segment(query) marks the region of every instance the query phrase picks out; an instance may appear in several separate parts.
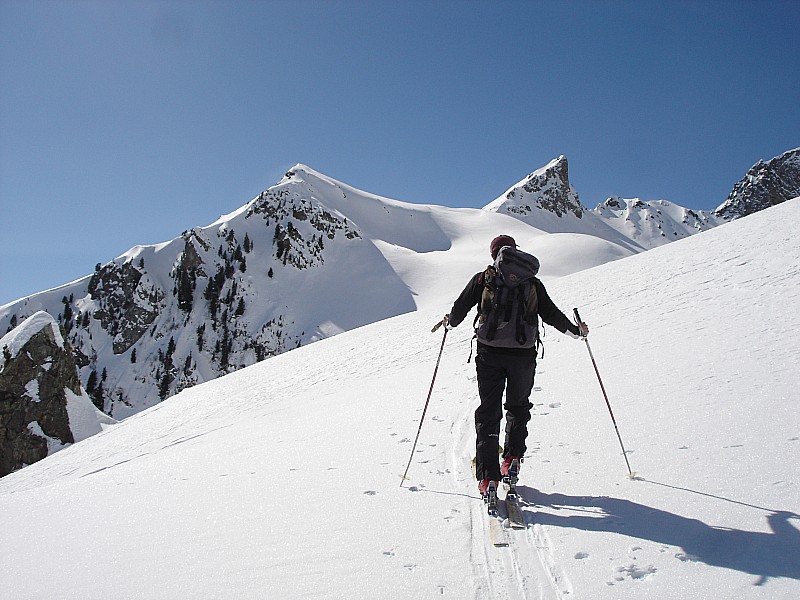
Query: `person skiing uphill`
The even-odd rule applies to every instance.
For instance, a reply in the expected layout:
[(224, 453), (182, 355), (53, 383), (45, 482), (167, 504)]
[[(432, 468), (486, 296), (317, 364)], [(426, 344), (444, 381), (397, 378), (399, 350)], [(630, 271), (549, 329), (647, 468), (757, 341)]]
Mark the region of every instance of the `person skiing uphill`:
[[(476, 444), (476, 474), (481, 495), (486, 499), (488, 494), (495, 494), (500, 477), (516, 477), (516, 471), (526, 450), (527, 426), (532, 405), (529, 401), (534, 382), (538, 342), (538, 318), (560, 331), (578, 339), (588, 335), (588, 327), (583, 323), (576, 325), (553, 303), (541, 281), (536, 277), (540, 262), (533, 256), (518, 250), (514, 239), (506, 234), (492, 239), (489, 252), (495, 263), (472, 277), (443, 320), (449, 329), (458, 326), (475, 305), (479, 309), (475, 320), (477, 341), (476, 368), (480, 404), (475, 412)], [(503, 445), (503, 464), (499, 465), (498, 446), (503, 407), (506, 411), (505, 441)], [(502, 400), (504, 390), (506, 397), (504, 406)]]

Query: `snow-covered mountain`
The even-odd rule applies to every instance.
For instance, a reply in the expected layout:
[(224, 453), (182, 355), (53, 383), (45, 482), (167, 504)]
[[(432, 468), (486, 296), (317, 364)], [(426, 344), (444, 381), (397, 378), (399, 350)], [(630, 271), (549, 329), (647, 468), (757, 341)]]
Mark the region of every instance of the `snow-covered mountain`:
[(577, 193), (569, 181), (567, 158), (563, 155), (529, 175), (486, 206), (484, 210), (512, 215), (530, 225), (549, 233), (571, 232), (595, 236), (636, 252), (657, 247), (719, 225), (723, 220), (708, 212), (691, 210), (665, 200), (647, 201), (635, 199), (610, 198), (590, 211), (581, 202)]
[(181, 390), (317, 340), (423, 307), (433, 291), (454, 288), (486, 258), (489, 241), (500, 232), (512, 233), (523, 247), (542, 254), (544, 277), (558, 276), (632, 254), (632, 246), (571, 234), (547, 237), (544, 231), (503, 215), (475, 209), (459, 209), (406, 203), (363, 192), (299, 164), (279, 182), (242, 207), (205, 227), (196, 227), (164, 244), (135, 247), (107, 264), (98, 264), (93, 275), (0, 307), (0, 331), (10, 331), (36, 311), (47, 311), (58, 321), (75, 353), (83, 386), (101, 410), (120, 419), (153, 405)]
[(757, 212), (800, 195), (800, 148), (796, 148), (768, 161), (758, 161), (740, 181), (736, 183), (727, 200), (715, 210), (715, 214), (725, 220), (731, 220)]
[(81, 383), (99, 409), (122, 420), (186, 388), (315, 341), (377, 321), (424, 308), (439, 291), (457, 286), (484, 260), (489, 241), (500, 232), (512, 234), (523, 248), (540, 255), (543, 278), (561, 276), (650, 249), (711, 227), (723, 220), (711, 214), (686, 209), (667, 201), (610, 199), (592, 210), (585, 209), (569, 180), (567, 159), (563, 155), (528, 176), (481, 210), (412, 204), (367, 193), (298, 164), (282, 180), (245, 205), (205, 227), (195, 227), (174, 240), (157, 245), (137, 246), (110, 262), (98, 264), (93, 275), (0, 307), (0, 332), (8, 332), (38, 311), (46, 311), (57, 320), (75, 354)]
[[(528, 528), (509, 533), (507, 549), (488, 545), (487, 519), (469, 468), (475, 445), (472, 415), (478, 401), (473, 364), (467, 362), (472, 332), (467, 324), (449, 332), (407, 484), (399, 486), (430, 385), (443, 333), (429, 333), (473, 271), (484, 265), (485, 236), (499, 225), (492, 216), (468, 213), (478, 231), (452, 236), (453, 246), (473, 255), (446, 284), (429, 284), (429, 275), (411, 269), (450, 266), (435, 229), (416, 240), (426, 251), (415, 268), (408, 248), (381, 244), (426, 295), (419, 310), (342, 333), (190, 389), (31, 466), (0, 479), (1, 578), (4, 597), (48, 599), (207, 598), (582, 598), (596, 600), (715, 598), (791, 600), (800, 596), (800, 415), (797, 404), (800, 317), (794, 308), (800, 295), (800, 239), (793, 230), (800, 217), (799, 198), (699, 235), (547, 282), (550, 297), (565, 311), (577, 306), (591, 327), (590, 342), (637, 480), (630, 480), (585, 344), (547, 329), (545, 358), (539, 361), (529, 442), (519, 484)], [(525, 238), (547, 267), (556, 235)], [(458, 214), (431, 209), (442, 232), (460, 227)]]
[(590, 211), (608, 225), (643, 248), (650, 249), (669, 243), (712, 228), (725, 221), (711, 212), (688, 209), (666, 200), (655, 200), (645, 201), (638, 198), (632, 199), (625, 199), (613, 196)]

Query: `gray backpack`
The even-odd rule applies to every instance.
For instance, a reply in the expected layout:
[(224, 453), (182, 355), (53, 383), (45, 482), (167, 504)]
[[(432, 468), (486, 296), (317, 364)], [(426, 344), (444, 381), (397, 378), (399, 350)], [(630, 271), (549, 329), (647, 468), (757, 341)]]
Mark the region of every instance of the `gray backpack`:
[(476, 334), (479, 341), (485, 345), (508, 348), (531, 348), (536, 346), (538, 341), (537, 296), (535, 281), (539, 268), (538, 258), (509, 246), (505, 246), (499, 252), (493, 265), (488, 266), (483, 275), (483, 291), (478, 315), (476, 319)]

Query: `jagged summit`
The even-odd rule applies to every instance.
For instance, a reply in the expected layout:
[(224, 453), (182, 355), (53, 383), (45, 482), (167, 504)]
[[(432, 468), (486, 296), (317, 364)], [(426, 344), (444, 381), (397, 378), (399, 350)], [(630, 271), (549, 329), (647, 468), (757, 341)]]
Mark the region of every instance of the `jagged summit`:
[(585, 210), (580, 201), (577, 193), (569, 182), (567, 157), (562, 155), (536, 170), (508, 190), (501, 196), (484, 207), (485, 210), (508, 213), (519, 217), (536, 217), (539, 211), (545, 211), (559, 218), (570, 217), (581, 219)]
[(715, 210), (714, 214), (725, 220), (736, 219), (800, 196), (800, 148), (796, 148), (765, 162), (761, 160), (756, 163), (740, 181), (736, 183), (727, 200)]

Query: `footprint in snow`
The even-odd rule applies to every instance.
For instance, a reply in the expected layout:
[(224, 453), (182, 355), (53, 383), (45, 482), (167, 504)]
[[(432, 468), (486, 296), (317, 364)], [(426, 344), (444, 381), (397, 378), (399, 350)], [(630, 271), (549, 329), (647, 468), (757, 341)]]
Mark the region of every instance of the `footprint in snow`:
[(574, 558), (577, 560), (581, 560), (585, 559), (589, 557), (589, 554), (586, 552), (579, 552), (575, 554)]
[(641, 580), (656, 573), (657, 569), (653, 565), (649, 565), (646, 567), (640, 567), (634, 564), (624, 566), (615, 567), (616, 576), (614, 577), (615, 581), (621, 582), (628, 578), (635, 580)]

